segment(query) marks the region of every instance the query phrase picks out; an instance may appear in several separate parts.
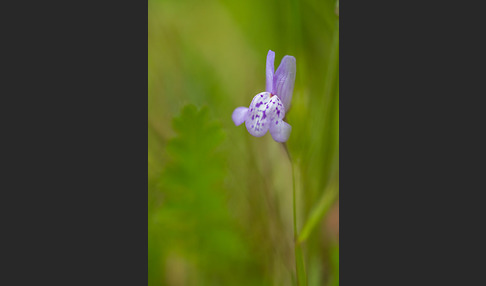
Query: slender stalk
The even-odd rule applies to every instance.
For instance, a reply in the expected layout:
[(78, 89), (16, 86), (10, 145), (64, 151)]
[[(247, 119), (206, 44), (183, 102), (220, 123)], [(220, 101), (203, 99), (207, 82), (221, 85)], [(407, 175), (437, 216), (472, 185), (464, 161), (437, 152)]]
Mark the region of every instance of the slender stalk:
[(295, 183), (295, 179), (294, 166), (289, 152), (287, 147), (286, 143), (282, 143), (283, 146), (285, 150), (291, 165), (292, 176), (293, 190), (293, 226), (294, 238), (294, 242), (297, 241), (297, 236), (298, 238), (297, 231), (296, 212), (296, 196)]
[[(294, 167), (292, 161), (290, 161), (291, 163), (292, 174), (293, 188), (293, 217), (294, 235), (294, 240), (296, 243), (298, 235), (297, 230), (297, 226), (296, 207), (296, 193), (295, 182), (295, 178)], [(290, 160), (290, 157), (289, 158)]]
[(282, 143), (290, 162), (292, 171), (293, 195), (293, 215), (294, 243), (296, 270), (297, 278), (297, 282), (299, 286), (303, 286), (307, 285), (307, 280), (305, 270), (303, 254), (302, 250), (301, 245), (298, 241), (297, 223), (296, 208), (296, 199), (295, 174), (293, 162), (287, 147), (286, 143)]

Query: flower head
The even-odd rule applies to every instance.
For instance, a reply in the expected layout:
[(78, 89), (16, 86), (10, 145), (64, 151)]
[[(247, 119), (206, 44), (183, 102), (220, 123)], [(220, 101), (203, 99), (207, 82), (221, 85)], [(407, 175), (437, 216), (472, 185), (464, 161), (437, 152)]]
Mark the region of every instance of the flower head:
[(294, 57), (285, 55), (275, 73), (274, 72), (274, 65), (275, 53), (270, 50), (267, 55), (266, 68), (266, 91), (258, 94), (254, 97), (249, 107), (238, 107), (233, 111), (232, 118), (236, 126), (240, 125), (244, 122), (249, 133), (256, 137), (261, 137), (269, 130), (273, 139), (278, 142), (286, 142), (290, 136), (291, 126), (283, 120), (290, 106), (294, 86), (296, 71), (296, 61)]

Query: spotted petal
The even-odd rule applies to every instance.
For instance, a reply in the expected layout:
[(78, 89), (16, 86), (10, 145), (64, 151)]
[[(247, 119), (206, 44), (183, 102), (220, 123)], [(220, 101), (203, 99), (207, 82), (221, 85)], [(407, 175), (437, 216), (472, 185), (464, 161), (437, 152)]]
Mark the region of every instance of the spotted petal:
[(253, 99), (250, 105), (250, 109), (247, 115), (245, 122), (248, 132), (252, 135), (256, 137), (260, 137), (264, 135), (268, 130), (272, 122), (274, 122), (283, 119), (285, 116), (285, 112), (283, 104), (277, 96), (275, 96), (268, 92), (263, 92), (256, 95)]
[[(273, 89), (280, 99), (285, 107), (285, 111), (288, 111), (291, 102), (294, 85), (295, 81), (296, 71), (296, 61), (294, 57), (286, 55), (282, 60), (274, 76)], [(268, 75), (267, 78), (268, 81)]]
[(275, 53), (272, 51), (270, 49), (267, 55), (266, 66), (266, 87), (265, 91), (268, 92), (272, 93), (273, 91), (274, 66)]

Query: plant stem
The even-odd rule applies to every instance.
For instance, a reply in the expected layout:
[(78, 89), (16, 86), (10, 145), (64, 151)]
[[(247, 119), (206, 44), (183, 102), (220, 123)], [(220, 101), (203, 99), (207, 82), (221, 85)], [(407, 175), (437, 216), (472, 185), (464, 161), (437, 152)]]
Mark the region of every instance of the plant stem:
[[(292, 175), (293, 187), (293, 217), (294, 235), (294, 240), (296, 243), (298, 235), (297, 232), (297, 226), (296, 207), (296, 196), (295, 179), (294, 166), (292, 162), (293, 161), (289, 161), (291, 162)], [(289, 158), (290, 160), (290, 157)]]
[(294, 249), (296, 268), (297, 280), (298, 286), (303, 286), (307, 285), (307, 282), (305, 270), (303, 254), (302, 250), (301, 245), (298, 241), (297, 225), (296, 206), (296, 197), (295, 176), (294, 165), (287, 147), (286, 143), (282, 143), (283, 146), (286, 152), (290, 162), (292, 171), (293, 196), (293, 215)]
[(291, 165), (292, 176), (293, 190), (293, 222), (294, 242), (296, 242), (298, 236), (297, 231), (296, 212), (296, 196), (295, 183), (295, 179), (294, 166), (289, 152), (287, 147), (286, 143), (282, 143), (283, 146), (285, 150)]

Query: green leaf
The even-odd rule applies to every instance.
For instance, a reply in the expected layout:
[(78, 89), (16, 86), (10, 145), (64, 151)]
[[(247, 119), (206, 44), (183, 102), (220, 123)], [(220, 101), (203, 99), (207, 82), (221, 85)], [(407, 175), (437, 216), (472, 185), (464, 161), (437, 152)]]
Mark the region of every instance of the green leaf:
[[(160, 200), (149, 214), (149, 266), (150, 285), (158, 285), (167, 283), (167, 279), (187, 279), (183, 277), (192, 277), (194, 283), (187, 281), (190, 285), (202, 285), (197, 282), (210, 280), (217, 276), (222, 285), (230, 285), (232, 280), (237, 277), (246, 284), (254, 284), (253, 277), (246, 278), (246, 273), (253, 264), (250, 260), (248, 244), (242, 237), (226, 203), (227, 192), (222, 185), (226, 176), (226, 155), (220, 146), (226, 137), (219, 122), (212, 119), (208, 107), (199, 108), (191, 104), (184, 107), (179, 116), (173, 119), (173, 129), (178, 134), (167, 142), (168, 161), (159, 178), (158, 191)], [(167, 270), (162, 266), (167, 260), (170, 267), (180, 267), (179, 272)], [(231, 273), (231, 275), (221, 275), (225, 273)]]
[(317, 204), (313, 209), (302, 230), (298, 238), (298, 244), (299, 244), (306, 240), (310, 234), (319, 222), (325, 215), (338, 197), (338, 183), (337, 179), (332, 181), (322, 194)]

